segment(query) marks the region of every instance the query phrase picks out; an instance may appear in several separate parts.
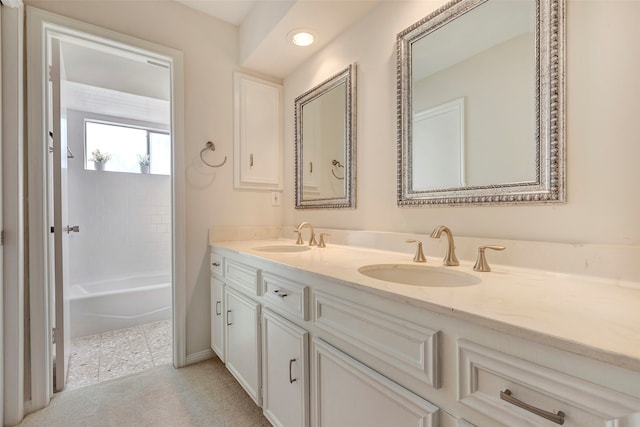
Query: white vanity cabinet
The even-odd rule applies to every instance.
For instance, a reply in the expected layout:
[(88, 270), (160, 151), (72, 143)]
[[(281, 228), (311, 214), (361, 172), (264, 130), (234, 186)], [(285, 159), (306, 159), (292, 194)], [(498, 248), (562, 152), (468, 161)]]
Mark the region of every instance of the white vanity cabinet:
[(259, 270), (253, 267), (226, 257), (212, 251), (211, 306), (211, 332), (212, 338), (211, 347), (220, 357), (230, 371), (250, 396), (260, 407), (261, 403), (261, 331), (260, 327), (261, 311), (261, 305), (257, 300), (258, 281), (260, 274)]
[(542, 335), (514, 324), (492, 322), (479, 316), (469, 316), (435, 305), (427, 307), (344, 280), (238, 251), (234, 246), (230, 251), (223, 246), (211, 252), (221, 257), (212, 268), (212, 329), (222, 307), (225, 324), (222, 334), (226, 348), (218, 350), (220, 331), (212, 332), (212, 349), (226, 356), (227, 366), (274, 426), (335, 426), (543, 427), (558, 425), (573, 427), (640, 427), (640, 371), (615, 363), (616, 357), (597, 359), (597, 349), (581, 346), (550, 335)]
[(211, 348), (218, 356), (223, 363), (226, 359), (224, 348), (225, 350), (225, 333), (226, 329), (225, 320), (225, 310), (224, 289), (225, 285), (223, 281), (215, 277), (211, 277), (210, 282), (211, 308)]
[(261, 308), (260, 304), (228, 285), (225, 290), (226, 348), (226, 366), (258, 406), (261, 406), (261, 366), (260, 351), (261, 343), (259, 326), (260, 322)]
[(263, 313), (262, 325), (263, 395), (263, 410), (266, 417), (275, 427), (305, 427), (309, 426), (308, 339), (308, 332), (267, 309)]
[[(486, 415), (497, 425), (532, 427), (541, 426), (562, 425), (566, 427), (640, 426), (640, 400), (616, 391), (517, 357), (460, 338), (457, 343), (458, 355), (458, 400), (464, 405)], [(598, 372), (607, 372), (612, 368), (595, 361), (591, 361), (583, 366)], [(530, 342), (530, 352), (544, 354), (547, 350)], [(521, 345), (514, 340), (513, 346)]]
[(419, 427), (439, 427), (439, 408), (428, 402), (320, 339), (314, 339), (313, 345), (314, 385), (315, 407), (314, 414), (314, 425), (318, 427), (388, 426)]

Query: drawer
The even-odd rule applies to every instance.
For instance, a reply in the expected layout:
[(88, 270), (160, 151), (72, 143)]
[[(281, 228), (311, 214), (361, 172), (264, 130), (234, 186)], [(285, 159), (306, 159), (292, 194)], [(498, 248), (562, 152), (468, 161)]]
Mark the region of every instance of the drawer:
[(366, 352), (377, 359), (381, 363), (393, 369), (399, 369), (413, 378), (417, 378), (436, 388), (440, 388), (439, 357), (439, 332), (368, 308), (350, 301), (322, 292), (313, 292), (313, 320), (317, 327), (343, 341), (342, 348), (351, 346)]
[(294, 316), (302, 320), (308, 320), (308, 303), (309, 287), (293, 281), (265, 272), (262, 276), (262, 292), (265, 304), (269, 306), (276, 311)]
[(562, 425), (570, 427), (609, 427), (613, 425), (637, 425), (640, 420), (640, 400), (542, 366), (463, 340), (458, 340), (458, 399), (462, 404), (488, 416), (496, 421), (496, 425), (517, 426), (545, 426)]
[(233, 260), (225, 259), (223, 264), (224, 268), (224, 274), (227, 285), (246, 292), (252, 296), (258, 295), (258, 280), (259, 270), (249, 266)]
[(210, 272), (214, 275), (218, 276), (219, 278), (223, 278), (224, 274), (223, 266), (224, 259), (220, 254), (210, 253)]

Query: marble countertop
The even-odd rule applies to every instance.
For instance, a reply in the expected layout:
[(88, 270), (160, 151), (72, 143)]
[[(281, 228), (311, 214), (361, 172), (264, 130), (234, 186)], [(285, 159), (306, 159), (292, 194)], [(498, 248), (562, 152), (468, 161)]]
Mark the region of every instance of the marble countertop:
[[(359, 267), (372, 264), (416, 264), (404, 253), (331, 244), (326, 248), (312, 247), (309, 251), (294, 253), (274, 253), (255, 251), (256, 247), (272, 245), (294, 244), (293, 240), (262, 240), (210, 242), (214, 246), (251, 257), (256, 257), (332, 279), (346, 285), (364, 289), (404, 303), (444, 313), (504, 332), (636, 371), (640, 371), (640, 287), (638, 283), (546, 272), (491, 264), (492, 271), (486, 273), (474, 272), (472, 263), (462, 262), (458, 267), (441, 267), (470, 274), (482, 279), (478, 285), (459, 287), (434, 287), (397, 284), (370, 278), (358, 272)], [(431, 258), (427, 264), (433, 267), (442, 265)]]

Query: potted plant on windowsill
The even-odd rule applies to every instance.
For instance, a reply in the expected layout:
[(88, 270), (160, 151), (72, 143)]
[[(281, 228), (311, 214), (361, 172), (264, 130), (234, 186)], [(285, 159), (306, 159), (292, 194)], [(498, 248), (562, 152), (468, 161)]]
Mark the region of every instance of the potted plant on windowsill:
[(140, 172), (144, 174), (148, 174), (150, 171), (150, 158), (149, 154), (141, 155), (140, 154), (136, 157), (138, 158), (138, 163), (140, 167)]
[(103, 171), (105, 168), (105, 164), (112, 158), (111, 154), (107, 153), (102, 153), (98, 148), (92, 152), (89, 160), (94, 162), (94, 166), (95, 170), (99, 171)]

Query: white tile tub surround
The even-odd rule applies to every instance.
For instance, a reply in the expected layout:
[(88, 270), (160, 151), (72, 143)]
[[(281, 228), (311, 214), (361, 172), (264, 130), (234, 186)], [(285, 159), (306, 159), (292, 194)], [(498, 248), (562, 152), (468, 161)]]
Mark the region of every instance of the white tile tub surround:
[(80, 232), (70, 234), (69, 250), (70, 266), (70, 281), (72, 285), (146, 274), (169, 274), (171, 263), (171, 176), (84, 170), (84, 146), (83, 125), (85, 117), (109, 119), (108, 118), (75, 111), (68, 111), (68, 144), (76, 158), (69, 160), (69, 218), (71, 225), (80, 225)]

